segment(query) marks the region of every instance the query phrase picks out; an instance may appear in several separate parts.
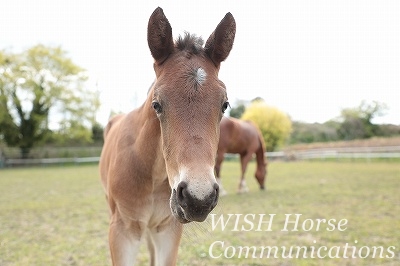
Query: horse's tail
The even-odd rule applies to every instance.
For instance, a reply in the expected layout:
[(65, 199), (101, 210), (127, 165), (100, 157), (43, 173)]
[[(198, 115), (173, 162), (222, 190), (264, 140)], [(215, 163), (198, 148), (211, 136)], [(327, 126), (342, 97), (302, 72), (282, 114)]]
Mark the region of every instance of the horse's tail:
[(260, 144), (257, 150), (256, 149), (256, 154), (257, 162), (260, 162), (265, 163), (265, 157), (266, 147), (261, 131), (257, 128), (259, 144)]
[(256, 128), (258, 133), (258, 140), (260, 145), (259, 146), (255, 153), (256, 154), (256, 158), (257, 166), (256, 175), (258, 174), (264, 176), (262, 177), (266, 177), (267, 173), (267, 161), (265, 157), (266, 147), (264, 140), (264, 139), (260, 130), (257, 126)]

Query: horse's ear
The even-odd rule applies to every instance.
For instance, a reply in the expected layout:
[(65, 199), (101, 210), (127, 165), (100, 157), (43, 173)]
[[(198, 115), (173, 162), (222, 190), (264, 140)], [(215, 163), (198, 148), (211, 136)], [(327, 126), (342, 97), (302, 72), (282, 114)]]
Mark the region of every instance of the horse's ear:
[(235, 20), (231, 13), (227, 13), (225, 16), (217, 26), (213, 33), (209, 37), (205, 45), (205, 50), (209, 57), (213, 60), (214, 64), (218, 67), (221, 62), (225, 60), (228, 56), (232, 48), (234, 41), (236, 30), (236, 25)]
[(171, 26), (162, 9), (163, 8), (157, 7), (154, 11), (151, 16), (148, 23), (148, 28), (147, 37), (148, 43), (151, 53), (157, 64), (162, 64), (169, 55), (173, 52), (174, 46), (172, 34), (172, 30)]

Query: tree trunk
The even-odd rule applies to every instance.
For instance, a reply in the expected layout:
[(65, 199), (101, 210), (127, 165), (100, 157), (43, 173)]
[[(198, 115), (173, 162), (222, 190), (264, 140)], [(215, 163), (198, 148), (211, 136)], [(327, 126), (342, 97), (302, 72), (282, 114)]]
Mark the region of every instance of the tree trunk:
[(30, 148), (26, 147), (20, 147), (21, 158), (23, 159), (27, 159), (29, 155), (30, 151)]

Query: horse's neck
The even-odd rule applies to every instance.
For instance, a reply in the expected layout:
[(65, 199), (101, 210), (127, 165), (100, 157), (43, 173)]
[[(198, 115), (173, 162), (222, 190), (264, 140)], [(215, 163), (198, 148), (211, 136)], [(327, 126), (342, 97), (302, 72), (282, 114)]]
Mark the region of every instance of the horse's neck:
[(161, 145), (161, 134), (160, 123), (154, 111), (151, 107), (151, 99), (148, 98), (140, 107), (128, 114), (129, 118), (129, 126), (133, 129), (133, 133), (135, 136), (135, 147), (140, 153), (153, 155), (161, 150), (160, 143)]
[(144, 104), (135, 111), (137, 112), (132, 114), (133, 118), (131, 122), (133, 123), (134, 127), (138, 127), (134, 150), (144, 161), (147, 165), (147, 168), (151, 175), (154, 183), (163, 183), (167, 177), (166, 173), (165, 162), (162, 151), (162, 147), (160, 123), (154, 111), (151, 107), (151, 98), (148, 98)]

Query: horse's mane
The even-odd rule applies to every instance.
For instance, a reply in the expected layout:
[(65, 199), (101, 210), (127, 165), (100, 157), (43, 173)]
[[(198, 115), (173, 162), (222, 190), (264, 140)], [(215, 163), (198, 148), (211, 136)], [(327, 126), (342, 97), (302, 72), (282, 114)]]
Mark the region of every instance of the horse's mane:
[(201, 37), (196, 36), (195, 34), (191, 34), (187, 32), (185, 32), (183, 37), (179, 36), (175, 43), (175, 47), (179, 49), (181, 51), (186, 51), (192, 54), (199, 54), (203, 52), (204, 51), (203, 47), (204, 41)]

